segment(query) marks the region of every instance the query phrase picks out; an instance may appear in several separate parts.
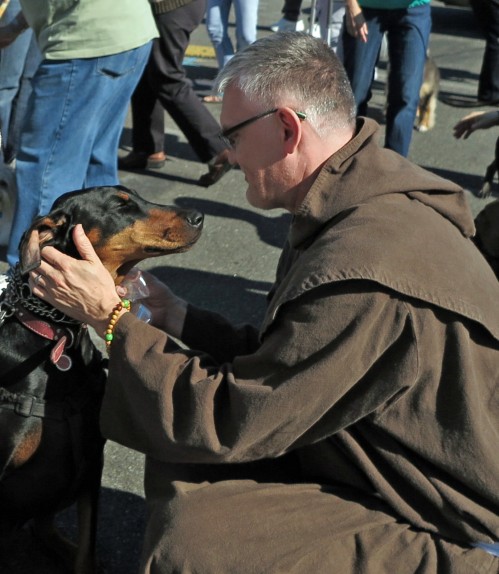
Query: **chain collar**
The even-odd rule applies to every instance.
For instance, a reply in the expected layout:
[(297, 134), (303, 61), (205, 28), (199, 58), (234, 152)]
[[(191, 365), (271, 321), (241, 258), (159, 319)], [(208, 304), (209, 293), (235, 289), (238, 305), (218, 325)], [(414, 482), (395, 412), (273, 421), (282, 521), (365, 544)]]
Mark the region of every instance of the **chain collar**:
[(38, 316), (43, 317), (55, 323), (60, 323), (68, 325), (80, 325), (80, 322), (66, 315), (32, 294), (27, 280), (23, 280), (18, 264), (14, 269), (9, 271), (8, 285), (1, 295), (0, 302), (0, 327), (5, 321), (5, 320), (13, 315), (15, 311), (21, 307), (30, 311)]

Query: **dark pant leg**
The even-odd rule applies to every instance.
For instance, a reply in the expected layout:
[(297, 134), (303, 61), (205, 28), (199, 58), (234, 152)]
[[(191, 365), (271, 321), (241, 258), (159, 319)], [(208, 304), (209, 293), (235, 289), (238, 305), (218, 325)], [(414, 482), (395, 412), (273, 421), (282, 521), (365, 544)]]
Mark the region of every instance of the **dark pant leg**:
[(156, 15), (156, 22), (160, 35), (160, 41), (154, 44), (151, 61), (148, 67), (148, 78), (160, 101), (187, 139), (201, 161), (206, 162), (222, 151), (225, 147), (219, 137), (220, 126), (213, 116), (194, 91), (182, 63), (192, 33), (200, 24), (204, 16), (206, 5), (205, 0), (194, 0), (192, 3), (163, 14)]
[(151, 154), (163, 151), (164, 147), (164, 110), (149, 82), (148, 75), (148, 64), (131, 99), (132, 125), (132, 143), (133, 151)]
[(300, 17), (300, 12), (302, 0), (286, 0), (283, 7), (282, 11), (284, 18), (290, 21), (297, 22)]
[(474, 13), (485, 36), (486, 42), (479, 79), (478, 90), (478, 99), (482, 100), (495, 102), (499, 100), (499, 0), (471, 0), (470, 2)]

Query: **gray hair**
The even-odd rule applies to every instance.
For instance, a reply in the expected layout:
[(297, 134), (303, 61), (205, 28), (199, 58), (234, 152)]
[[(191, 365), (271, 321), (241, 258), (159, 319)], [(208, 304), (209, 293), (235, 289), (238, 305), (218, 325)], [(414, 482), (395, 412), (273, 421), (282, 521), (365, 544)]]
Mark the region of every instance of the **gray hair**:
[(332, 49), (324, 42), (307, 34), (292, 32), (280, 32), (258, 40), (243, 50), (235, 54), (218, 74), (215, 83), (215, 90), (222, 92), (230, 86), (236, 86), (251, 101), (260, 103), (266, 108), (279, 107), (284, 105), (307, 114), (307, 120), (321, 136), (335, 129), (353, 128), (355, 124), (356, 109), (354, 97), (344, 68)]

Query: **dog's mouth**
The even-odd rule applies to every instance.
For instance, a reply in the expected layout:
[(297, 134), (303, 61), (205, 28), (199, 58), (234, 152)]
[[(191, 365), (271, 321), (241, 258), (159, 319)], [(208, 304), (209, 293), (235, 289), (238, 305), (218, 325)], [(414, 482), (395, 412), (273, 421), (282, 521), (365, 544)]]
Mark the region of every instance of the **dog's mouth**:
[(162, 248), (158, 246), (150, 246), (144, 247), (143, 251), (148, 255), (152, 256), (153, 255), (162, 255), (178, 253), (183, 252), (189, 250), (197, 241), (197, 237), (196, 239), (188, 243), (183, 244), (179, 246), (175, 247)]

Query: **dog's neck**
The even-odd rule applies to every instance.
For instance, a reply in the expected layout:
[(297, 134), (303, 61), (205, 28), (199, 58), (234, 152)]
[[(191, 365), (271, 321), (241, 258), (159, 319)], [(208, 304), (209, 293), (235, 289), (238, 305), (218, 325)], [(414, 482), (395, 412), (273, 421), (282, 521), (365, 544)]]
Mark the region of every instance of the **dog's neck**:
[(49, 304), (32, 294), (27, 278), (22, 276), (19, 265), (16, 265), (14, 269), (9, 273), (8, 285), (3, 293), (0, 306), (8, 308), (11, 312), (7, 312), (7, 316), (11, 316), (20, 306), (32, 313), (54, 323), (61, 323), (67, 325), (80, 325), (80, 322), (66, 315)]

